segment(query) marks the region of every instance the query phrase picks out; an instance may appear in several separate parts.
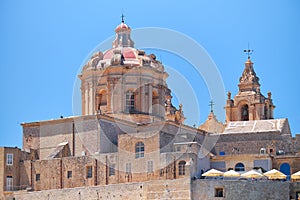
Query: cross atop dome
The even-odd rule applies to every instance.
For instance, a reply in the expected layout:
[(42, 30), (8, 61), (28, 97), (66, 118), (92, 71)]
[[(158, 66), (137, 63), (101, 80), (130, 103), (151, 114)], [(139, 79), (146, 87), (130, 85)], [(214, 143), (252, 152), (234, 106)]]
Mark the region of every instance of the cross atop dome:
[(121, 22), (124, 23), (124, 20), (125, 16), (122, 12), (121, 19), (122, 19)]
[(215, 104), (213, 100), (212, 99), (209, 103), (210, 108), (210, 112), (213, 112), (213, 107)]

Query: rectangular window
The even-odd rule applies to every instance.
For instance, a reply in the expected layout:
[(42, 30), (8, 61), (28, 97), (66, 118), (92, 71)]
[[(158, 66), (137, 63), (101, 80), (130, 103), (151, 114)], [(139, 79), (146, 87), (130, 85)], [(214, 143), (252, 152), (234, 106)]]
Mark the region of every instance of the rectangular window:
[(115, 175), (115, 164), (111, 164), (109, 168), (109, 176), (111, 176)]
[(177, 174), (181, 175), (185, 175), (185, 168), (186, 162), (184, 161), (180, 161), (178, 165), (178, 169), (179, 173)]
[(126, 163), (126, 172), (127, 174), (131, 173), (131, 163)]
[(13, 154), (7, 154), (6, 157), (7, 155), (6, 160), (6, 164), (9, 165), (13, 165)]
[(148, 161), (147, 164), (147, 172), (149, 173), (153, 173), (153, 161)]
[(68, 171), (67, 174), (67, 178), (72, 178), (72, 171)]
[(222, 188), (215, 188), (215, 197), (224, 197), (224, 189)]
[(36, 174), (36, 181), (40, 181), (40, 174)]
[(13, 177), (11, 176), (7, 176), (6, 179), (6, 191), (12, 191), (13, 189)]
[(135, 158), (143, 158), (144, 156), (145, 146), (143, 142), (138, 142), (136, 145), (135, 151), (136, 153)]
[(88, 178), (92, 178), (92, 166), (87, 166), (86, 169), (86, 177)]
[(134, 111), (135, 105), (135, 97), (133, 92), (130, 91), (126, 93), (126, 112), (130, 113)]

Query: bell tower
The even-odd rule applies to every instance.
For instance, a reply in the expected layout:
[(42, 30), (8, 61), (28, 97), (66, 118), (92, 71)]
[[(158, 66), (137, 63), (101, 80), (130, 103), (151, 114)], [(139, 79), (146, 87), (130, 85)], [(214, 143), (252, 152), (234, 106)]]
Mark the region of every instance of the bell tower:
[(228, 96), (225, 107), (226, 113), (226, 122), (233, 121), (240, 121), (257, 120), (272, 119), (274, 118), (273, 113), (275, 107), (272, 101), (271, 92), (268, 92), (268, 96), (266, 97), (261, 93), (260, 88), (259, 77), (257, 77), (253, 67), (253, 62), (251, 61), (249, 52), (252, 52), (252, 50), (245, 50), (248, 54), (248, 58), (245, 63), (245, 67), (241, 77), (240, 78), (238, 86), (239, 88), (238, 94), (232, 100), (230, 91), (227, 96)]

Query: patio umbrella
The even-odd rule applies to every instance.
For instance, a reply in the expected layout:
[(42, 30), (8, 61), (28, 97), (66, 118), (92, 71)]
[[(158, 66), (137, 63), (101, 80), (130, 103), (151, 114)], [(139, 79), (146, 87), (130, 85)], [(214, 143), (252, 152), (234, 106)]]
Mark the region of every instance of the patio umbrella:
[(269, 178), (267, 179), (285, 179), (286, 177), (286, 175), (279, 171), (275, 169), (273, 169), (269, 171), (263, 174)]
[(291, 175), (291, 178), (294, 179), (300, 179), (300, 171), (297, 172)]
[(201, 175), (203, 176), (214, 177), (218, 176), (222, 176), (223, 174), (224, 173), (215, 169), (212, 169), (208, 171)]
[(225, 177), (238, 177), (241, 175), (239, 173), (233, 170), (230, 170), (226, 172), (222, 175)]
[(263, 175), (253, 170), (251, 170), (241, 175), (241, 177), (248, 178), (262, 178), (263, 176)]

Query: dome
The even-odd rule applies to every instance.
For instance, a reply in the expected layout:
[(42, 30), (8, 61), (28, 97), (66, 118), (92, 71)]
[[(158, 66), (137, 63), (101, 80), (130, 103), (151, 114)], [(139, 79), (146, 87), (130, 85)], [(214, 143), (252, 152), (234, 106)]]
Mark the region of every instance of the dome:
[(115, 39), (112, 43), (112, 48), (108, 49), (104, 53), (100, 52), (96, 52), (86, 64), (83, 70), (93, 70), (98, 69), (103, 70), (110, 66), (115, 66), (120, 65), (133, 67), (136, 66), (147, 66), (159, 71), (164, 71), (163, 65), (157, 60), (155, 54), (146, 55), (145, 51), (134, 48), (134, 42), (132, 41), (130, 36), (131, 30), (129, 26), (125, 24), (123, 20), (116, 28), (115, 31), (116, 31), (116, 35)]
[(130, 47), (123, 47), (119, 48), (114, 48), (107, 50), (104, 54), (103, 59), (111, 59), (113, 57), (114, 53), (113, 51), (116, 49), (120, 49), (124, 58), (126, 59), (124, 60), (129, 59), (137, 59), (137, 49)]

